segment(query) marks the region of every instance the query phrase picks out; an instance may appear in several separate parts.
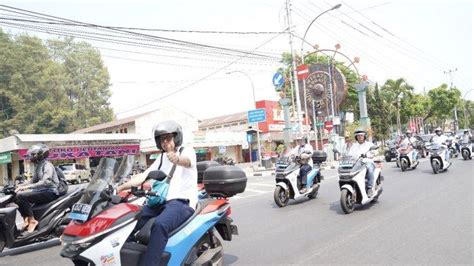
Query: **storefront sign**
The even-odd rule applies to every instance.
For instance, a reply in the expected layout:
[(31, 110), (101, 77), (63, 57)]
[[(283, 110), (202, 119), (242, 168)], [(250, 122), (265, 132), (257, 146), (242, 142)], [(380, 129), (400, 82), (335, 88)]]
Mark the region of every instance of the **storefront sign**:
[(0, 164), (4, 164), (11, 163), (11, 153), (9, 152), (3, 152), (5, 153), (0, 153)]
[[(138, 154), (140, 147), (139, 145), (122, 145), (120, 146), (102, 146), (80, 147), (74, 147), (54, 148), (50, 149), (48, 159), (53, 160), (63, 160), (83, 158), (92, 157), (116, 157), (126, 155), (134, 155)], [(18, 151), (21, 160), (26, 159), (27, 149), (23, 149)]]

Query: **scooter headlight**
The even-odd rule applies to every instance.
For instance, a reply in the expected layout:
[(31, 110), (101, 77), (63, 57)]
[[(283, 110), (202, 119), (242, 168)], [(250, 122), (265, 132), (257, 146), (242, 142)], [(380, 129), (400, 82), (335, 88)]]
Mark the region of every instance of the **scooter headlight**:
[(66, 243), (60, 253), (61, 256), (70, 258), (75, 257), (79, 254), (81, 253), (89, 247), (93, 242), (92, 240), (91, 242), (89, 242), (77, 244)]

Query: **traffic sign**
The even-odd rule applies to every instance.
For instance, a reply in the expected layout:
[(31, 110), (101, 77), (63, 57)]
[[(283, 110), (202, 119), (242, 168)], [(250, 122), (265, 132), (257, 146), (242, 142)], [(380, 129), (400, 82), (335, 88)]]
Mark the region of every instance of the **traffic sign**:
[(323, 126), (323, 122), (321, 121), (317, 121), (316, 124), (317, 127)]
[(325, 121), (324, 124), (324, 129), (325, 129), (329, 132), (331, 132), (333, 128), (333, 124), (332, 121)]
[(309, 75), (309, 69), (307, 64), (303, 64), (298, 66), (297, 65), (296, 71), (297, 69), (297, 76), (298, 80), (302, 80), (306, 79)]
[(282, 74), (280, 72), (276, 72), (273, 76), (272, 81), (274, 86), (278, 88), (282, 86), (284, 82), (284, 78)]
[(266, 121), (266, 116), (265, 109), (261, 108), (262, 109), (249, 110), (248, 113), (248, 123), (253, 123), (262, 122)]

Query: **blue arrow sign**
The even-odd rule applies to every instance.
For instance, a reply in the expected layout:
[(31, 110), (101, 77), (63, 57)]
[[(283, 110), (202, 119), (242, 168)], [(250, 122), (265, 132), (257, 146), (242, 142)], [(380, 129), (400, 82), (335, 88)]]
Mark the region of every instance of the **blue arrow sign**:
[(284, 78), (282, 74), (280, 72), (276, 72), (278, 73), (275, 73), (272, 79), (273, 85), (276, 87), (280, 87), (282, 86), (284, 82)]
[(262, 122), (266, 121), (266, 116), (265, 109), (262, 108), (262, 109), (249, 110), (248, 113), (248, 123), (253, 123)]

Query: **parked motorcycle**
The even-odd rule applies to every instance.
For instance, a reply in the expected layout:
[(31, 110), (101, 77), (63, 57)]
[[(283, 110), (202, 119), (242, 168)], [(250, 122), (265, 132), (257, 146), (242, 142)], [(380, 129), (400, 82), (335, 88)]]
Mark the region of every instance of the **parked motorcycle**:
[[(338, 168), (339, 180), (339, 184), (341, 192), (340, 201), (341, 206), (344, 213), (348, 214), (353, 212), (356, 204), (360, 204), (364, 205), (372, 202), (376, 202), (383, 191), (382, 182), (384, 179), (381, 173), (382, 165), (382, 161), (378, 160), (374, 160), (376, 167), (374, 173), (375, 186), (373, 195), (370, 197), (368, 196), (366, 186), (367, 188), (366, 181), (367, 169), (364, 162), (364, 157), (362, 156), (357, 159), (354, 159), (350, 156), (344, 156), (341, 161)], [(370, 150), (376, 150), (377, 146), (373, 146)]]
[(307, 174), (306, 189), (305, 193), (300, 193), (300, 190), (303, 189), (298, 177), (301, 165), (300, 157), (296, 156), (294, 160), (288, 159), (286, 161), (280, 160), (277, 162), (277, 166), (275, 174), (276, 176), (276, 185), (274, 193), (274, 202), (280, 207), (285, 207), (290, 199), (297, 199), (305, 197), (312, 199), (316, 198), (322, 178), (320, 164), (327, 160), (327, 154), (322, 151), (316, 151), (312, 153), (313, 167), (311, 171)]
[(399, 155), (398, 156), (397, 162), (400, 167), (401, 171), (406, 171), (408, 169), (416, 169), (419, 163), (419, 154), (417, 149), (406, 144), (402, 144), (398, 150)]
[(0, 197), (0, 253), (6, 247), (11, 249), (27, 245), (38, 242), (46, 241), (60, 236), (69, 221), (67, 215), (72, 207), (80, 198), (84, 189), (77, 189), (71, 190), (63, 196), (49, 203), (41, 204), (33, 206), (33, 212), (35, 219), (39, 222), (36, 230), (30, 234), (22, 229), (23, 223), (17, 225), (15, 221), (19, 212), (16, 203), (15, 185), (8, 185), (3, 188), (2, 193), (4, 196)]
[[(102, 158), (98, 168), (99, 178), (90, 184), (80, 202), (75, 205), (71, 214), (72, 221), (66, 228), (62, 237), (63, 247), (61, 251), (61, 256), (71, 259), (76, 265), (140, 265), (143, 256), (147, 248), (154, 219), (150, 219), (141, 230), (134, 234), (136, 241), (126, 242), (135, 227), (142, 207), (129, 203), (127, 199), (114, 194), (114, 186), (131, 168), (129, 163), (134, 161), (126, 156), (120, 164), (114, 158)], [(223, 247), (220, 241), (215, 235), (215, 231), (219, 232), (223, 240), (232, 241), (232, 235), (237, 235), (238, 231), (231, 218), (231, 207), (228, 198), (244, 191), (247, 179), (244, 172), (239, 168), (232, 166), (217, 166), (206, 170), (203, 179), (203, 183), (210, 198), (198, 201), (194, 214), (171, 234), (162, 257), (162, 265), (219, 265), (223, 263)], [(167, 176), (163, 171), (159, 170), (149, 172), (147, 179), (162, 180)], [(143, 197), (156, 195), (151, 191), (145, 191), (141, 187), (130, 190), (132, 194)]]
[(451, 162), (446, 161), (446, 155), (449, 151), (447, 147), (436, 143), (432, 143), (429, 148), (430, 152), (430, 160), (431, 164), (434, 174), (438, 174), (440, 172), (445, 171), (451, 166)]
[(461, 153), (464, 160), (472, 159), (472, 143), (470, 142), (463, 142), (465, 143), (461, 143)]

